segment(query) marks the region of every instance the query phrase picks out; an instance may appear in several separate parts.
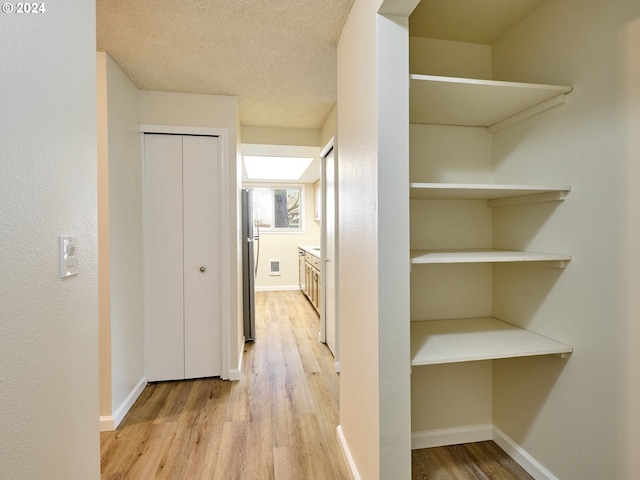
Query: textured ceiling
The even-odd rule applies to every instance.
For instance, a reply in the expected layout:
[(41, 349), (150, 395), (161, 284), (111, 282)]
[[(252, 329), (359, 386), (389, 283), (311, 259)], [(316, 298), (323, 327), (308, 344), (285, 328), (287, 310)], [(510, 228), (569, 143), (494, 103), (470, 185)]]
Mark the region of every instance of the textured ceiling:
[(320, 128), (337, 99), (336, 44), (354, 0), (97, 0), (97, 49), (108, 53), (139, 89), (238, 96), (241, 124), (246, 125), (297, 128)]
[(545, 1), (543, 0), (422, 0), (410, 16), (410, 34), (414, 36), (456, 41), (491, 45), (512, 26), (521, 20)]

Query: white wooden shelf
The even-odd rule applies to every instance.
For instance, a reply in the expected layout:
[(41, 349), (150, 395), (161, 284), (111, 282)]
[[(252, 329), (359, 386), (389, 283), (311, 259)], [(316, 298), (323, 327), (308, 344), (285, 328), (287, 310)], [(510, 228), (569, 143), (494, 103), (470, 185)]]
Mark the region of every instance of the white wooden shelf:
[(554, 354), (565, 356), (573, 351), (572, 347), (494, 318), (475, 318), (473, 319), (455, 319), (411, 322), (411, 365), (416, 366), (440, 364)]
[(564, 200), (572, 188), (565, 186), (525, 185), (493, 184), (465, 184), (443, 183), (410, 183), (410, 198), (415, 199), (444, 200), (488, 200), (490, 206), (498, 206), (514, 204)]
[(412, 74), (410, 78), (410, 123), (417, 123), (467, 126), (502, 127), (498, 123), (512, 119), (508, 124), (526, 117), (540, 112), (564, 102), (564, 95), (573, 89), (569, 86), (561, 86), (473, 79)]
[(564, 268), (571, 259), (571, 255), (549, 253), (518, 251), (491, 249), (468, 249), (466, 250), (412, 250), (410, 253), (412, 264), (439, 264), (482, 263), (525, 262), (545, 262), (555, 267)]

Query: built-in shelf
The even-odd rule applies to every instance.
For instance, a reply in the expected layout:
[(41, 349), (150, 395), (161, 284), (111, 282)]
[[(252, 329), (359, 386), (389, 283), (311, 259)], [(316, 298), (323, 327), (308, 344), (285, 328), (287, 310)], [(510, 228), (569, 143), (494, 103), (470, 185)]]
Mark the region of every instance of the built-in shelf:
[(465, 184), (443, 183), (410, 183), (410, 198), (415, 199), (442, 200), (487, 200), (490, 206), (497, 206), (514, 204), (564, 200), (572, 188), (568, 186), (520, 185), (498, 184)]
[(554, 354), (567, 355), (574, 351), (572, 347), (494, 318), (475, 318), (473, 319), (454, 319), (411, 322), (411, 365), (416, 366), (440, 364)]
[(447, 125), (495, 127), (500, 128), (499, 122), (511, 120), (517, 121), (564, 102), (564, 95), (573, 89), (569, 86), (546, 85), (437, 76), (412, 74), (410, 78), (410, 123), (417, 123)]
[(564, 268), (571, 259), (571, 255), (548, 253), (491, 249), (468, 249), (466, 250), (412, 250), (410, 253), (412, 264), (439, 264), (484, 263), (525, 262), (544, 262), (548, 265), (560, 268)]

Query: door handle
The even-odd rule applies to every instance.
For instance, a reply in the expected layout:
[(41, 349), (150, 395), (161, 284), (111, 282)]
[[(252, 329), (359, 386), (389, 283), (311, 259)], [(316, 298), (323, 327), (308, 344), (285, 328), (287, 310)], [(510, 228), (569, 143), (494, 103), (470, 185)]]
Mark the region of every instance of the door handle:
[(203, 266), (202, 265), (199, 269), (200, 272), (204, 272), (206, 271), (206, 267)]

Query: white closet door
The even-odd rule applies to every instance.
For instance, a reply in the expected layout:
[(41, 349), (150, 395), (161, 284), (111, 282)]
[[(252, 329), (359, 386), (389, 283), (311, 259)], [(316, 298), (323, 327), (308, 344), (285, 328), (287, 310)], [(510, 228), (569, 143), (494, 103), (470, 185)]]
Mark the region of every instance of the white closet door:
[(183, 285), (183, 226), (182, 203), (182, 137), (170, 135), (147, 135), (145, 139), (144, 192), (143, 197), (144, 219), (144, 300), (147, 331), (147, 377), (149, 381), (157, 381), (184, 378)]
[(216, 137), (194, 136), (184, 136), (183, 141), (183, 188), (184, 222), (184, 329), (185, 354), (184, 373), (186, 378), (218, 376), (222, 373), (221, 338), (220, 283), (220, 229), (221, 225), (220, 212), (220, 139)]
[(147, 376), (149, 381), (156, 381), (215, 376), (222, 374), (222, 347), (220, 298), (220, 171), (221, 155), (219, 138), (214, 137), (145, 134), (144, 221), (145, 301), (145, 312), (147, 331)]

